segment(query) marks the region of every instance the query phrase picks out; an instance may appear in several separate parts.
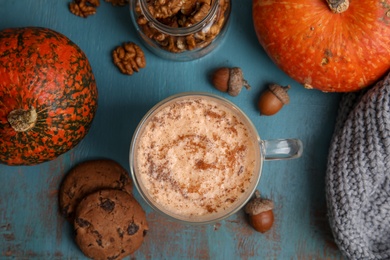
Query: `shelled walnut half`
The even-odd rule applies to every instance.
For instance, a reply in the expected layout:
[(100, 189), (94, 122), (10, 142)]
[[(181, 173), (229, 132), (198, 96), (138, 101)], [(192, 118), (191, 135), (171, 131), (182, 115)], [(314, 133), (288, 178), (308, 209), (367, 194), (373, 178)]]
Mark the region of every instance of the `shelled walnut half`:
[(139, 46), (132, 42), (127, 42), (115, 48), (112, 54), (114, 64), (118, 67), (123, 74), (131, 75), (135, 72), (137, 72), (142, 68), (146, 67), (146, 62), (143, 50)]
[(101, 5), (99, 0), (75, 0), (69, 4), (69, 10), (75, 15), (85, 18), (96, 13), (96, 8)]
[(155, 1), (148, 1), (148, 5), (149, 11), (155, 19), (156, 18), (168, 18), (173, 16), (177, 14), (180, 10), (183, 3), (183, 0), (172, 0), (168, 1), (164, 0), (157, 0)]

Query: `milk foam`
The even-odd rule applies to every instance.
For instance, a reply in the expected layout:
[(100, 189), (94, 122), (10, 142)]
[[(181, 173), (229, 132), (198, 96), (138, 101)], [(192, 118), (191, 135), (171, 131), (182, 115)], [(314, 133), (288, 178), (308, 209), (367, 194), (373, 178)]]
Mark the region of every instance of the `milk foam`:
[(212, 100), (203, 98), (189, 97), (187, 99), (175, 101), (156, 113), (146, 124), (144, 129), (139, 138), (136, 149), (136, 166), (139, 172), (138, 176), (152, 198), (166, 210), (182, 216), (200, 216), (213, 213), (217, 213), (229, 208), (246, 192), (252, 180), (256, 164), (256, 151), (258, 144), (240, 119), (226, 107)]

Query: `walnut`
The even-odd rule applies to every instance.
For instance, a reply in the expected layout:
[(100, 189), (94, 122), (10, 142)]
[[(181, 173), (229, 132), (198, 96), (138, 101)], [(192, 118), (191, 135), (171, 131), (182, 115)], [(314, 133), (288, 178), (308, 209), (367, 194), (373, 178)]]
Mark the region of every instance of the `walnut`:
[(124, 6), (128, 4), (129, 4), (129, 0), (105, 0), (105, 1), (110, 3), (114, 6)]
[(211, 8), (209, 4), (203, 3), (204, 4), (200, 4), (198, 8), (194, 11), (192, 15), (189, 17), (188, 22), (186, 25), (186, 26), (190, 26), (194, 24), (195, 24), (200, 21), (205, 17), (206, 17), (210, 10), (210, 8)]
[(164, 41), (158, 43), (165, 49), (171, 52), (176, 53), (183, 51), (179, 49), (177, 45), (177, 41), (176, 37), (169, 36), (171, 37), (165, 37)]
[(147, 22), (146, 24), (140, 24), (140, 27), (141, 29), (145, 35), (147, 37), (151, 39), (155, 38), (154, 37), (154, 34), (159, 32), (154, 28), (149, 26), (148, 26)]
[(114, 49), (112, 55), (114, 64), (118, 67), (123, 74), (132, 75), (134, 71), (138, 72), (140, 68), (145, 68), (146, 64), (144, 53), (142, 49), (139, 46), (132, 42), (126, 42)]
[(186, 39), (187, 49), (190, 50), (194, 49), (196, 46), (196, 40), (193, 34), (186, 36)]
[(100, 5), (100, 1), (98, 0), (75, 0), (69, 4), (69, 8), (71, 12), (75, 15), (85, 18), (96, 13), (96, 8)]
[(180, 10), (183, 3), (183, 0), (154, 0), (150, 1), (149, 0), (148, 6), (150, 13), (156, 18), (164, 18), (171, 17), (177, 14)]
[[(161, 48), (174, 53), (204, 48), (211, 43), (220, 32), (225, 23), (225, 16), (227, 11), (230, 7), (230, 0), (213, 0), (218, 2), (219, 8), (215, 16), (213, 17), (211, 22), (200, 31), (186, 35), (180, 36), (161, 33), (157, 27), (144, 16), (138, 4), (135, 8), (135, 11), (138, 15), (137, 22), (144, 34), (150, 39), (154, 40)], [(147, 0), (149, 13), (161, 23), (172, 28), (189, 27), (203, 20), (210, 13), (212, 0)]]
[(185, 15), (189, 15), (195, 10), (198, 0), (183, 0), (183, 3), (181, 7), (181, 13)]
[(142, 26), (142, 25), (146, 25), (148, 22), (148, 20), (146, 19), (144, 15), (140, 15), (137, 19), (137, 23)]
[(157, 41), (162, 42), (166, 39), (167, 35), (164, 34), (157, 31), (153, 34), (153, 38)]

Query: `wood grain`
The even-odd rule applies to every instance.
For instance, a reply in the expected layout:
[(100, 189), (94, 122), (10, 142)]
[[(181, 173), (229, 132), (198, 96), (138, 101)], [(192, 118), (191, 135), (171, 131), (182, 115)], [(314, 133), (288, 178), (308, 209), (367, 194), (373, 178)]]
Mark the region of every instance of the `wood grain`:
[[(340, 95), (306, 90), (278, 69), (266, 55), (257, 41), (252, 25), (250, 0), (233, 1), (230, 27), (225, 40), (218, 49), (202, 59), (189, 62), (174, 62), (160, 59), (145, 49), (146, 67), (131, 76), (121, 74), (111, 61), (111, 51), (125, 41), (132, 41), (142, 46), (131, 23), (128, 7), (114, 7), (102, 0), (96, 14), (84, 19), (70, 14), (67, 1), (40, 0), (36, 1), (21, 0), (15, 1), (0, 0), (0, 29), (24, 26), (42, 26), (51, 28), (66, 35), (84, 50), (90, 61), (95, 74), (99, 92), (99, 107), (89, 134), (77, 147), (56, 159), (40, 165), (12, 167), (0, 164), (0, 259), (84, 259), (84, 256), (74, 243), (72, 227), (59, 213), (57, 194), (62, 178), (73, 166), (82, 161), (99, 158), (114, 159), (129, 171), (128, 155), (131, 137), (142, 116), (156, 103), (169, 95), (186, 91), (207, 91), (227, 98), (239, 106), (253, 122), (263, 139), (286, 138), (300, 138), (304, 144), (304, 155), (298, 160), (265, 162), (259, 187), (263, 195), (275, 200), (275, 224), (267, 234), (256, 233), (247, 223), (245, 214), (241, 211), (227, 219), (214, 225), (200, 226), (187, 226), (169, 221), (156, 213), (142, 200), (136, 190), (134, 194), (147, 213), (150, 229), (143, 246), (128, 259), (316, 259), (342, 259), (341, 255), (333, 242), (326, 216), (324, 180), (325, 176), (327, 152), (332, 133)], [(214, 89), (210, 84), (209, 75), (212, 70), (222, 66), (238, 66), (242, 68), (245, 77), (252, 87), (249, 91), (243, 90), (238, 97), (231, 97)], [(289, 92), (291, 102), (273, 117), (260, 116), (256, 106), (257, 98), (270, 82), (292, 86)]]

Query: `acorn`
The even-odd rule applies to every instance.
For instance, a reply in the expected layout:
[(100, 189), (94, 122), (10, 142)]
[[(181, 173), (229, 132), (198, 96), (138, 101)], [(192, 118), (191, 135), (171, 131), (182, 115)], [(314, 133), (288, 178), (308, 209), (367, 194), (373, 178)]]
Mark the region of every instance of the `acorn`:
[(244, 79), (242, 70), (241, 69), (237, 67), (231, 68), (222, 67), (214, 71), (214, 72), (212, 76), (212, 83), (215, 88), (223, 92), (227, 92), (229, 95), (233, 96), (237, 96), (241, 91), (242, 87), (246, 87), (244, 88), (249, 89), (251, 88), (247, 81)]
[(288, 104), (290, 100), (287, 92), (290, 88), (290, 86), (281, 86), (277, 84), (271, 84), (265, 92), (263, 92), (258, 101), (258, 106), (261, 115), (265, 115), (268, 116), (273, 115), (280, 111), (280, 110), (284, 105)]
[(252, 227), (257, 231), (263, 233), (271, 229), (274, 222), (274, 216), (273, 211), (274, 205), (272, 201), (268, 199), (261, 198), (260, 193), (257, 189), (255, 192), (255, 197), (250, 200), (244, 208), (245, 212), (249, 215), (249, 222)]

